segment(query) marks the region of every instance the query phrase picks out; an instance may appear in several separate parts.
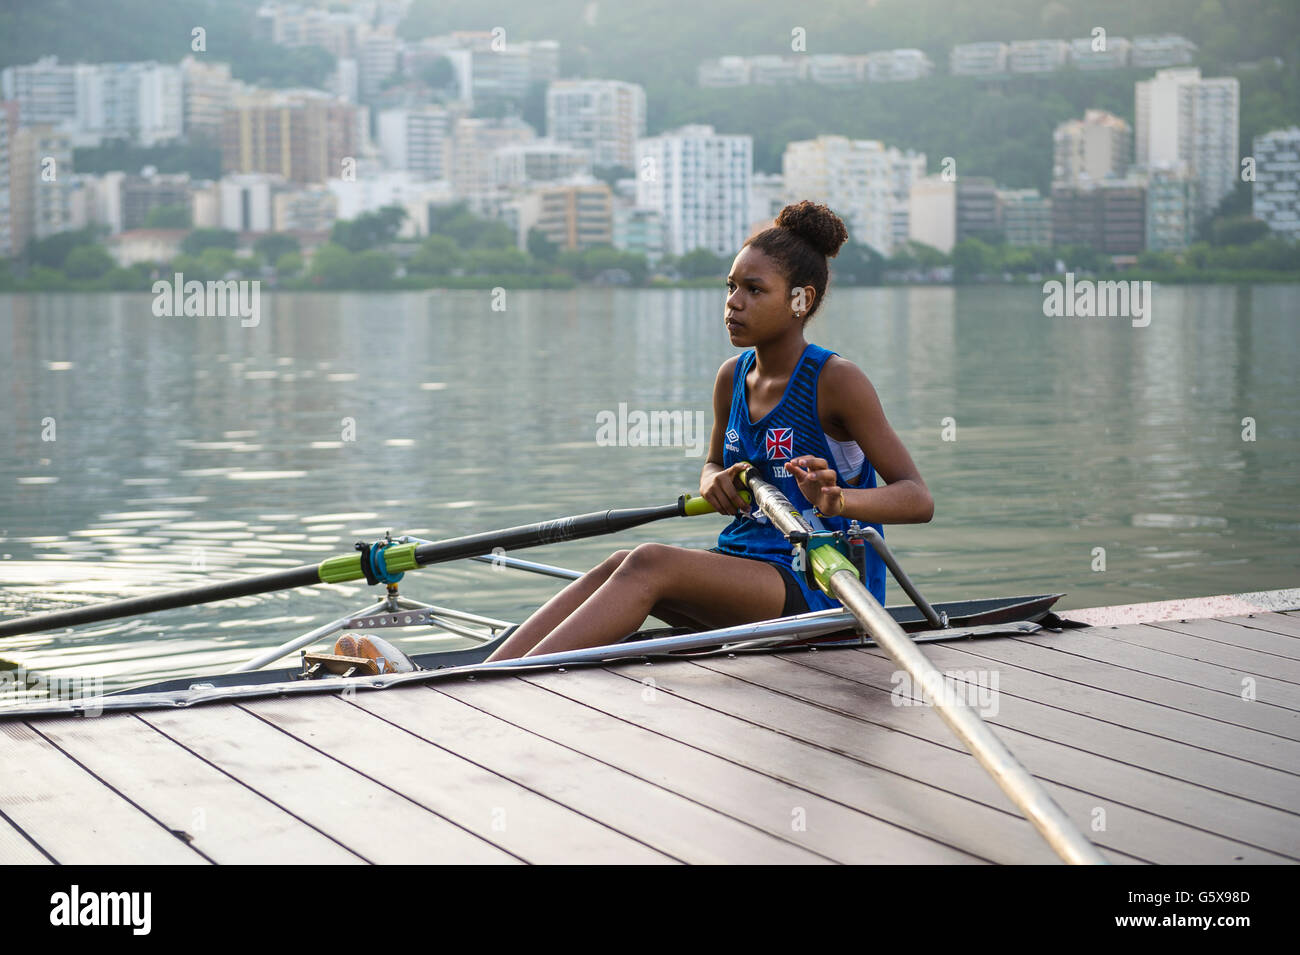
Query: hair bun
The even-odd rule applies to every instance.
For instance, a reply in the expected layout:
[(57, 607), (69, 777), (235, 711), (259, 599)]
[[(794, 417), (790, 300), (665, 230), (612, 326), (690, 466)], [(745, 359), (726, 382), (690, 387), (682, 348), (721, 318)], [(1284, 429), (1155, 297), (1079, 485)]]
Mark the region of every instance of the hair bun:
[(846, 227), (840, 217), (823, 204), (804, 200), (798, 203), (784, 206), (775, 221), (776, 227), (787, 229), (807, 242), (821, 254), (827, 257), (834, 257), (849, 237)]

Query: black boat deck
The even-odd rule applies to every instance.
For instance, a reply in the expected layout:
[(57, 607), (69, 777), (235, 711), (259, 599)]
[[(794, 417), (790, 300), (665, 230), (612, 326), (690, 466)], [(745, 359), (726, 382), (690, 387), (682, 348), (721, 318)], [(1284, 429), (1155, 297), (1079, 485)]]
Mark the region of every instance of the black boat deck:
[[(878, 649), (840, 648), (692, 659), (462, 679), (374, 692), (213, 704), (178, 710), (0, 722), (0, 863), (469, 862), (1050, 863), (1057, 858), (929, 706), (899, 704), (893, 666)], [(1109, 626), (923, 646), (939, 669), (997, 689), (987, 721), (1111, 863), (1284, 863), (1300, 861), (1300, 614), (1290, 612)]]

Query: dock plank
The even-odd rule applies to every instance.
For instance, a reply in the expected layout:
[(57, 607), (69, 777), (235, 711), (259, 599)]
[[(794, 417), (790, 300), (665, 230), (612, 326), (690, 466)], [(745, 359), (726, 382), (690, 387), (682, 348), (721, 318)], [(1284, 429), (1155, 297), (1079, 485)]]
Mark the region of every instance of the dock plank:
[(387, 863), (425, 863), (449, 860), (470, 863), (517, 863), (515, 857), (321, 753), (237, 705), (225, 704), (177, 711), (151, 711), (138, 717), (322, 832), (328, 834), (368, 861)]
[(54, 863), (39, 849), (17, 828), (6, 817), (0, 810), (0, 865), (49, 865)]
[(1300, 639), (1267, 630), (1219, 620), (1190, 620), (1186, 621), (1161, 621), (1153, 625), (1161, 629), (1205, 639), (1218, 644), (1260, 652), (1294, 661), (1300, 662)]
[(1287, 709), (1244, 699), (1240, 692), (1230, 694), (1189, 684), (1169, 677), (1145, 672), (1070, 652), (1071, 648), (1086, 649), (1069, 643), (1034, 642), (1013, 639), (969, 641), (959, 644), (973, 654), (1115, 697), (1126, 697), (1216, 721), (1231, 729), (1285, 744), (1288, 755), (1300, 742), (1285, 733), (1295, 718)]
[(1227, 622), (1292, 637), (1300, 638), (1300, 616), (1295, 616), (1296, 612), (1284, 612), (1280, 613), (1259, 613), (1251, 615), (1222, 618)]
[[(459, 755), (641, 841), (681, 861), (696, 863), (804, 863), (829, 861), (797, 845), (776, 838), (728, 816), (724, 811), (700, 804), (488, 714), (433, 687), (422, 689), (427, 698), (413, 704), (409, 697), (383, 693), (357, 694), (355, 704), (428, 740), (449, 746)], [(515, 677), (496, 677), (514, 683)]]
[(114, 864), (127, 860), (155, 864), (207, 864), (207, 859), (76, 763), (25, 722), (0, 723), (0, 764), (6, 768), (0, 786), (0, 809), (56, 862), (67, 864)]
[[(1079, 715), (1185, 743), (1209, 751), (1275, 769), (1295, 776), (1300, 775), (1300, 743), (1131, 695), (1110, 691), (1007, 661), (1008, 650), (1023, 659), (1025, 646), (1014, 641), (965, 641), (954, 643), (927, 643), (926, 654), (941, 669), (1001, 668), (1014, 672), (1015, 695)], [(791, 654), (790, 659), (815, 665), (815, 658)]]
[[(1128, 812), (1145, 814), (1134, 831), (1093, 833), (1096, 842), (1116, 848), (1122, 845), (1148, 859), (1136, 847), (1148, 841), (1136, 828), (1155, 829), (1159, 818), (1182, 824), (1175, 838), (1164, 838), (1155, 847), (1178, 853), (1197, 839), (1206, 845), (1228, 841), (1254, 847), (1261, 852), (1300, 859), (1300, 832), (1295, 815), (1102, 758), (1074, 746), (1068, 746), (1000, 726), (998, 735), (1082, 829), (1086, 829), (1094, 810), (1105, 807), (1110, 822)], [(700, 665), (733, 675), (741, 662), (748, 692), (734, 692), (733, 696), (767, 726), (779, 722), (787, 731), (826, 720), (816, 712), (880, 725), (920, 740), (927, 740), (976, 765), (934, 709), (925, 705), (893, 705), (893, 662), (860, 649), (820, 652), (821, 665), (845, 670), (870, 681), (870, 685), (843, 678), (831, 683), (824, 672), (811, 680), (794, 671), (810, 669), (775, 656), (743, 660), (717, 659)], [(990, 780), (977, 780), (962, 790), (985, 799)], [(799, 698), (786, 701), (761, 697), (752, 689), (763, 686), (765, 694)], [(1229, 861), (1220, 855), (1200, 861)], [(955, 772), (949, 771), (946, 778), (957, 781)], [(859, 750), (867, 750), (866, 742), (858, 742)], [(913, 741), (907, 751), (918, 752)]]
[(440, 691), (517, 726), (526, 726), (547, 738), (653, 782), (703, 804), (724, 807), (736, 818), (843, 863), (870, 864), (906, 862), (921, 864), (967, 864), (985, 861), (871, 816), (862, 808), (844, 806), (678, 741), (624, 721), (568, 697), (524, 680), (517, 681), (483, 680), (439, 684)]
[[(1144, 646), (1174, 655), (1250, 674), (1257, 677), (1263, 676), (1292, 685), (1293, 698), (1300, 702), (1300, 662), (1277, 655), (1235, 646), (1179, 631), (1178, 626), (1161, 622), (1141, 625), (1124, 636), (1124, 641), (1131, 645)], [(1102, 637), (1107, 636), (1107, 631), (1097, 631)], [(1225, 629), (1232, 625), (1220, 624)]]
[[(1068, 746), (1086, 749), (1089, 753), (1295, 814), (1300, 825), (1300, 776), (1243, 761), (1235, 756), (1209, 751), (1167, 736), (1161, 736), (1072, 712), (1050, 704), (1027, 698), (1023, 680), (1034, 676), (1015, 669), (996, 666), (991, 671), (997, 674), (996, 713), (981, 713), (988, 725), (1014, 730)], [(881, 662), (873, 665), (862, 661), (863, 654), (827, 652), (782, 656), (783, 660), (842, 676), (879, 690), (892, 691), (890, 680), (897, 667), (878, 650), (865, 654)], [(962, 685), (969, 686), (971, 670), (988, 675), (989, 663), (954, 649), (933, 645), (926, 648), (929, 659), (945, 673), (968, 674)], [(975, 675), (975, 686), (993, 686), (990, 677)], [(979, 700), (973, 691), (966, 699)]]
[[(1300, 741), (1300, 704), (1293, 685), (1127, 643), (1122, 638), (1126, 625), (1108, 630), (1105, 639), (1092, 630), (1079, 630), (1049, 639), (1037, 634), (1004, 641), (1045, 647), (1058, 654), (1077, 658), (1079, 667), (1096, 680), (1124, 680), (1126, 675), (1115, 668), (1213, 691), (1218, 695), (1236, 701), (1232, 706), (1224, 710), (1221, 699), (1212, 704), (1207, 696), (1197, 696), (1198, 700), (1214, 706), (1223, 720)], [(1256, 689), (1255, 700), (1243, 699), (1243, 687), (1248, 676)], [(1064, 659), (1050, 663), (1048, 672), (1059, 672), (1070, 666)], [(1140, 680), (1141, 685), (1154, 688), (1150, 681)]]
[(190, 844), (218, 863), (265, 864), (288, 861), (311, 864), (361, 864), (364, 860), (140, 720), (113, 716), (108, 718), (52, 720), (40, 723), (41, 732), (56, 746), (76, 759), (101, 779), (131, 799), (173, 832), (182, 833)]
[[(443, 748), (384, 721), (377, 715), (337, 697), (314, 697), (305, 699), (269, 699), (246, 704), (247, 709), (370, 778), (399, 791), (434, 812), (532, 863), (611, 864), (666, 864), (676, 860), (499, 775), (486, 770)], [(419, 687), (385, 691), (400, 695), (407, 707), (419, 707), (427, 694)]]
[[(848, 806), (860, 806), (877, 817), (954, 848), (999, 863), (1052, 863), (1060, 860), (970, 756), (963, 760), (942, 747), (916, 745), (915, 739), (893, 761), (877, 757), (899, 734), (820, 711), (780, 732), (749, 720), (751, 707), (731, 691), (742, 687), (761, 715), (777, 696), (681, 660), (653, 667), (658, 693), (655, 703), (642, 699), (643, 668), (634, 665), (561, 673), (541, 672), (527, 676), (528, 681), (754, 770)], [(934, 754), (945, 762), (947, 788), (925, 783), (913, 769), (913, 763), (928, 761)], [(989, 800), (982, 802), (962, 789), (965, 783), (984, 788)]]

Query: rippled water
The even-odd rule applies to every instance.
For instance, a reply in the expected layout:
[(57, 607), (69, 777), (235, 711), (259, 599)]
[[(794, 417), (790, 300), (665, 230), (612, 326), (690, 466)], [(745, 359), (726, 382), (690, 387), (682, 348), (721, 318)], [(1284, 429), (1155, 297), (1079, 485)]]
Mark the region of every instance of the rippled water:
[[(721, 290), (512, 292), (499, 312), (487, 292), (262, 296), (261, 325), (244, 329), (238, 319), (155, 318), (147, 294), (0, 296), (0, 441), (0, 616), (15, 616), (319, 561), (390, 530), (439, 538), (609, 507), (665, 503), (696, 487), (703, 459), (680, 447), (601, 446), (595, 438), (600, 411), (699, 411), (709, 427), (711, 385), (719, 363), (733, 352), (721, 324)], [(932, 600), (1066, 590), (1065, 608), (1298, 585), (1300, 444), (1300, 286), (1157, 288), (1151, 326), (1134, 329), (1126, 319), (1045, 319), (1037, 288), (834, 290), (808, 336), (863, 366), (936, 497), (932, 524), (890, 529), (889, 539)], [(366, 603), (368, 587), (345, 585), (266, 595), (59, 632), (0, 640), (0, 660), (38, 670), (102, 676), (110, 686), (228, 669), (258, 651)], [(519, 621), (558, 588), (559, 581), (466, 562), (407, 574), (402, 590), (419, 599)], [(708, 547), (725, 521), (709, 517), (650, 525), (627, 534), (530, 550), (520, 555), (584, 570), (615, 549), (649, 539)], [(1255, 419), (1256, 441), (1243, 441), (1243, 418)], [(943, 440), (946, 418), (953, 419), (956, 441)]]

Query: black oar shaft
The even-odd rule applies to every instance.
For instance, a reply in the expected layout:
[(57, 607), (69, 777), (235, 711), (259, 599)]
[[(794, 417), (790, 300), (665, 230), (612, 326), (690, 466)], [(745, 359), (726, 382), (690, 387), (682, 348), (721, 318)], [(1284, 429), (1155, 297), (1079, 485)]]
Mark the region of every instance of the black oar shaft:
[(420, 566), (484, 555), (499, 547), (503, 550), (517, 549), (612, 533), (670, 517), (683, 516), (681, 501), (673, 504), (643, 508), (609, 510), (568, 517), (421, 545), (415, 549), (415, 560)]
[[(306, 565), (301, 567), (165, 593), (118, 600), (86, 607), (51, 612), (0, 622), (0, 638), (67, 627), (321, 583), (320, 565)], [(675, 503), (661, 506), (600, 511), (420, 545), (415, 551), (416, 562), (421, 566), (488, 554), (495, 548), (515, 549), (611, 533), (654, 521), (687, 514), (684, 498)]]
[(142, 596), (77, 608), (34, 615), (0, 623), (0, 637), (44, 631), (194, 605), (316, 584), (320, 582), (318, 565), (306, 565), (293, 569), (160, 594)]

